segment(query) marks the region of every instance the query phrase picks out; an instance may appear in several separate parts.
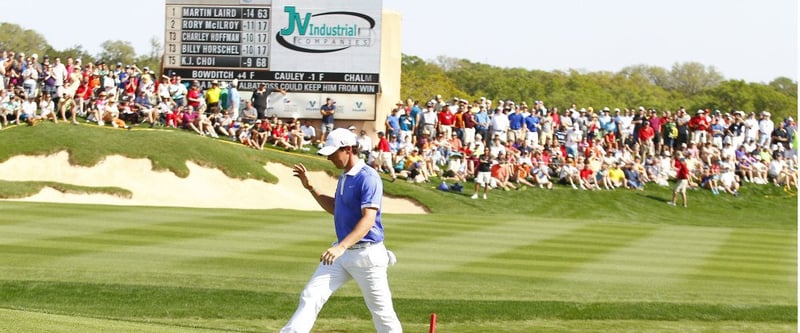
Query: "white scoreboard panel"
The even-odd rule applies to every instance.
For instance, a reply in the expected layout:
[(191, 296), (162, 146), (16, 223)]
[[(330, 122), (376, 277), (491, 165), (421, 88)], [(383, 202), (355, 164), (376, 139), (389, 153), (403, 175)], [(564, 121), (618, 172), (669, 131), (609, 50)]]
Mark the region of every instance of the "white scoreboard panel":
[(382, 7), (381, 0), (360, 0), (344, 2), (325, 2), (306, 0), (167, 0), (165, 10), (164, 74), (175, 73), (185, 81), (198, 80), (204, 88), (214, 80), (229, 82), (237, 78), (239, 90), (246, 96), (263, 82), (269, 90), (282, 90), (287, 92), (271, 100), (268, 113), (284, 117), (319, 118), (319, 108), (329, 96), (337, 101), (337, 119), (374, 120), (377, 95), (380, 91), (380, 22)]

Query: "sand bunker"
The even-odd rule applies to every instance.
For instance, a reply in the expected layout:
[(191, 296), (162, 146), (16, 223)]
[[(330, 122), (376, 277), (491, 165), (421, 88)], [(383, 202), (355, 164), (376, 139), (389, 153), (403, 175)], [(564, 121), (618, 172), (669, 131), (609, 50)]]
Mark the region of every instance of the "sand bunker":
[[(89, 167), (74, 166), (69, 164), (67, 151), (48, 156), (15, 156), (0, 165), (0, 179), (11, 181), (50, 181), (92, 187), (118, 187), (132, 191), (132, 198), (124, 198), (103, 194), (85, 194), (63, 193), (51, 188), (45, 188), (39, 193), (26, 198), (9, 200), (39, 202), (121, 205), (248, 209), (289, 209), (315, 211), (323, 211), (292, 174), (291, 168), (277, 163), (268, 163), (264, 168), (280, 180), (274, 185), (260, 181), (231, 179), (219, 170), (200, 166), (188, 161), (189, 177), (181, 178), (168, 171), (154, 171), (149, 159), (133, 159), (120, 156), (109, 156), (95, 166)], [(406, 199), (391, 198), (384, 196), (382, 212), (389, 213), (422, 214), (426, 213), (424, 208)], [(336, 186), (336, 179), (322, 172), (309, 172), (311, 182), (320, 193), (332, 194)]]

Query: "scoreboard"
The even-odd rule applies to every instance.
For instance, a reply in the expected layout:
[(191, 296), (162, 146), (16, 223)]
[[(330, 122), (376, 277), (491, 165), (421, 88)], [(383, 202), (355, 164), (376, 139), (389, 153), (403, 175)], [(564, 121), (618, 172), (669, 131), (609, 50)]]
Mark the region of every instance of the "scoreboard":
[(184, 81), (198, 80), (204, 89), (214, 80), (229, 82), (237, 79), (239, 91), (246, 95), (264, 83), (268, 90), (281, 90), (287, 92), (278, 102), (267, 109), (280, 116), (318, 116), (320, 107), (329, 96), (337, 101), (337, 119), (374, 119), (374, 109), (377, 96), (380, 92), (380, 28), (381, 0), (356, 0), (345, 2), (323, 2), (306, 0), (166, 0), (165, 17), (164, 72), (180, 75)]
[[(269, 70), (269, 49), (270, 9), (264, 7), (196, 6), (166, 5), (166, 19), (165, 67), (174, 69), (193, 68), (208, 68), (251, 69), (253, 73), (237, 72), (235, 77), (247, 81), (251, 73), (253, 77)], [(177, 74), (188, 74), (184, 71), (176, 71)], [(181, 77), (192, 78), (191, 73)]]

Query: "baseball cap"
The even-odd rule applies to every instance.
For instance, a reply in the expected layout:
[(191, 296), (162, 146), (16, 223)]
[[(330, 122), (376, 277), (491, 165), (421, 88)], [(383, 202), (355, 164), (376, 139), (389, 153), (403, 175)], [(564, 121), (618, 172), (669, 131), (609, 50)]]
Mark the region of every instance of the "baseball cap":
[(356, 137), (353, 133), (346, 129), (342, 128), (337, 128), (330, 132), (327, 137), (325, 143), (324, 147), (319, 150), (318, 153), (319, 155), (328, 156), (332, 154), (340, 148), (348, 146), (355, 146), (357, 142)]

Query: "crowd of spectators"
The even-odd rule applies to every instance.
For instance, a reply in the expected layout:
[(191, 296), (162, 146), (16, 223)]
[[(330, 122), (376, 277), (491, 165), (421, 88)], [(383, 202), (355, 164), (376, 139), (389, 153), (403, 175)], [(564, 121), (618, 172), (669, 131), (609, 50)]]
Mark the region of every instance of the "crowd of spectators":
[(256, 149), (262, 149), (269, 144), (289, 150), (308, 150), (305, 146), (317, 133), (308, 121), (302, 125), (299, 119), (281, 120), (276, 117), (268, 118), (264, 113), (266, 105), (263, 83), (251, 100), (243, 102), (234, 79), (231, 83), (213, 81), (204, 90), (199, 81), (186, 81), (174, 73), (158, 76), (148, 67), (139, 68), (136, 64), (107, 64), (103, 61), (83, 64), (80, 59), (67, 58), (64, 63), (58, 56), (51, 60), (47, 55), (40, 59), (38, 55), (3, 51), (0, 57), (0, 127), (26, 123), (33, 125), (40, 121), (66, 122), (77, 125), (83, 122), (126, 129), (138, 126), (181, 128), (207, 137), (231, 139)]
[[(690, 187), (707, 189), (715, 194), (726, 193), (736, 196), (742, 183), (767, 184), (797, 188), (796, 124), (792, 118), (776, 119), (767, 111), (753, 112), (700, 109), (690, 113), (684, 107), (660, 111), (643, 107), (594, 109), (573, 104), (560, 110), (536, 99), (530, 107), (525, 102), (453, 99), (447, 102), (439, 95), (428, 101), (399, 101), (383, 123), (385, 130), (377, 133), (360, 132), (359, 139), (363, 158), (371, 165), (387, 173), (393, 181), (399, 177), (412, 182), (430, 182), (432, 177), (459, 182), (475, 182), (475, 199), (482, 184), (485, 198), (489, 188), (509, 190), (533, 187), (552, 189), (555, 183), (581, 190), (643, 189), (649, 184), (667, 185), (675, 176), (675, 163), (683, 159), (690, 170)], [(309, 150), (306, 145), (320, 142), (333, 126), (332, 121), (322, 123), (318, 133), (309, 120), (283, 119), (265, 114), (269, 95), (286, 91), (268, 91), (262, 83), (249, 100), (242, 100), (235, 80), (229, 83), (213, 81), (206, 88), (197, 81), (185, 81), (174, 73), (159, 76), (147, 67), (99, 62), (83, 64), (80, 59), (59, 59), (4, 51), (0, 56), (0, 118), (3, 126), (41, 121), (66, 122), (77, 125), (83, 122), (128, 129), (134, 126), (182, 128), (202, 136), (229, 139), (260, 150), (269, 144), (288, 150)], [(325, 110), (321, 110), (320, 119), (326, 118)], [(333, 110), (330, 99), (325, 105)]]
[[(791, 117), (775, 120), (768, 111), (752, 112), (699, 109), (691, 113), (683, 107), (660, 111), (643, 107), (594, 109), (573, 104), (561, 110), (538, 100), (529, 107), (526, 102), (500, 101), (494, 102), (485, 98), (471, 102), (457, 98), (447, 101), (438, 96), (428, 101), (399, 101), (385, 120), (385, 130), (377, 134), (380, 139), (388, 138), (388, 144), (374, 145), (364, 156), (374, 167), (412, 182), (430, 182), (432, 177), (459, 182), (475, 182), (475, 199), (482, 184), (484, 199), (488, 189), (523, 190), (532, 187), (552, 189), (554, 182), (578, 190), (611, 190), (622, 189), (641, 190), (651, 184), (666, 186), (675, 179), (677, 162), (684, 161), (690, 170), (689, 187), (709, 190), (715, 194), (726, 193), (737, 196), (742, 183), (772, 184), (796, 189), (798, 175), (795, 136), (796, 124)], [(386, 161), (391, 154), (391, 169)]]

